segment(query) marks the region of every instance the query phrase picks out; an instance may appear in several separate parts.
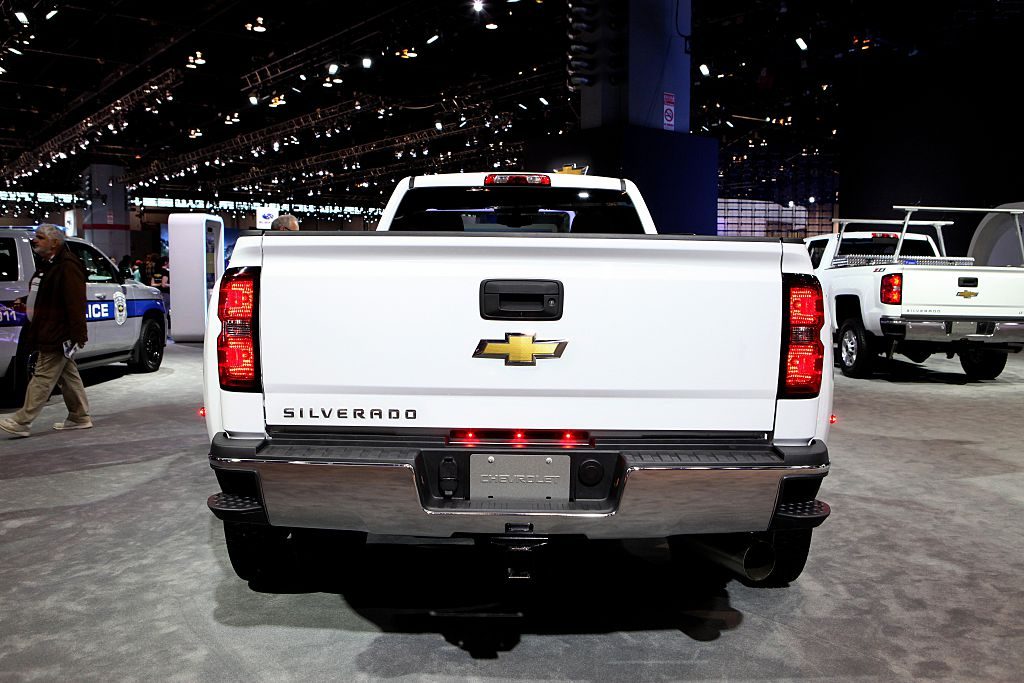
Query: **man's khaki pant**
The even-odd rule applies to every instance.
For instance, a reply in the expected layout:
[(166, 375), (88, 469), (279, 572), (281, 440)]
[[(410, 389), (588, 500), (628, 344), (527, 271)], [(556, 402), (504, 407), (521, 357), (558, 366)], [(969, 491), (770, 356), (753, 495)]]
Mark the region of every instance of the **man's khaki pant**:
[(34, 375), (28, 384), (24, 406), (11, 417), (14, 421), (27, 427), (33, 422), (47, 402), (55, 386), (59, 384), (68, 412), (68, 419), (75, 422), (85, 422), (90, 419), (88, 402), (83, 383), (74, 359), (67, 359), (61, 351), (39, 351)]

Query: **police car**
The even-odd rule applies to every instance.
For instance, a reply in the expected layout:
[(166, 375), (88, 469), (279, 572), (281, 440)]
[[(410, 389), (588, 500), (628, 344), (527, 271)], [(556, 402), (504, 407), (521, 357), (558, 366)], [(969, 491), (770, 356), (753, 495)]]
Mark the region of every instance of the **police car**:
[[(110, 259), (89, 242), (69, 236), (65, 243), (84, 265), (87, 277), (87, 298), (86, 311), (88, 343), (75, 357), (80, 369), (125, 361), (134, 372), (154, 372), (160, 367), (166, 342), (167, 316), (160, 290), (123, 277)], [(32, 357), (31, 350), (23, 338), (28, 321), (26, 311), (32, 277), (38, 266), (38, 257), (32, 252), (30, 241), (35, 228), (0, 228), (0, 400), (12, 405), (20, 402), (31, 371)]]

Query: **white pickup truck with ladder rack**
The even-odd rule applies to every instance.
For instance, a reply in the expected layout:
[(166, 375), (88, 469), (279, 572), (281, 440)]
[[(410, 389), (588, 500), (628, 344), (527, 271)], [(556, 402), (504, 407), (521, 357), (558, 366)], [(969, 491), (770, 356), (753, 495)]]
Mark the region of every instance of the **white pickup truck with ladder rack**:
[(804, 247), (796, 240), (658, 234), (634, 183), (617, 178), (533, 173), (466, 173), (413, 177), (399, 182), (375, 232), (271, 232), (242, 235), (214, 296), (205, 344), (205, 397), (211, 463), (221, 488), (208, 505), (224, 523), (229, 556), (238, 575), (250, 580), (280, 573), (289, 548), (314, 529), (338, 531), (333, 540), (356, 551), (366, 534), (445, 538), (465, 535), (491, 546), (527, 551), (564, 538), (667, 538), (679, 553), (700, 552), (763, 585), (785, 584), (802, 572), (813, 529), (828, 516), (828, 506), (815, 497), (829, 467), (827, 440), (832, 397), (831, 348), (825, 303)]
[[(920, 364), (934, 353), (959, 356), (964, 372), (972, 379), (994, 379), (1003, 371), (1008, 353), (1019, 352), (1024, 345), (1024, 269), (1012, 266), (991, 267), (975, 265), (973, 258), (947, 256), (942, 228), (951, 225), (951, 221), (910, 219), (917, 212), (958, 212), (1013, 213), (1020, 240), (1020, 209), (991, 209), (896, 206), (905, 212), (904, 220), (834, 219), (836, 234), (805, 238), (814, 268), (834, 313), (831, 326), (840, 350), (836, 357), (844, 374), (856, 377), (870, 376), (880, 354), (899, 353)], [(907, 232), (911, 227), (935, 229), (938, 247), (930, 236)], [(870, 226), (871, 231), (850, 231), (849, 226)]]

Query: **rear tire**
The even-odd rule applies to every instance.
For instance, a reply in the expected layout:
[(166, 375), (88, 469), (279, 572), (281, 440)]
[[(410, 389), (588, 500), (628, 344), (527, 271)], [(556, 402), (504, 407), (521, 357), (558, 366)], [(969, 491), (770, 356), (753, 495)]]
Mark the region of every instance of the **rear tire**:
[(974, 380), (991, 380), (997, 378), (1003, 371), (1007, 362), (1007, 353), (986, 349), (969, 349), (958, 353), (961, 365), (968, 378)]
[(843, 374), (850, 377), (862, 378), (869, 377), (872, 373), (876, 358), (873, 335), (869, 333), (858, 319), (851, 318), (843, 322), (839, 330), (839, 352), (837, 356)]
[(36, 354), (27, 354), (23, 352), (18, 352), (11, 362), (5, 375), (0, 383), (0, 405), (7, 407), (20, 407), (24, 402), (26, 389), (34, 371)]
[(134, 372), (148, 373), (157, 371), (161, 365), (165, 346), (163, 328), (161, 324), (153, 319), (147, 319), (143, 322), (137, 342), (128, 363), (129, 369)]
[(810, 529), (774, 531), (775, 566), (770, 575), (764, 580), (750, 584), (756, 587), (763, 587), (767, 588), (784, 587), (797, 579), (803, 571), (808, 557), (812, 533)]
[(283, 576), (289, 549), (288, 530), (264, 525), (225, 521), (224, 530), (227, 549), (232, 568), (239, 577), (247, 581), (271, 582)]

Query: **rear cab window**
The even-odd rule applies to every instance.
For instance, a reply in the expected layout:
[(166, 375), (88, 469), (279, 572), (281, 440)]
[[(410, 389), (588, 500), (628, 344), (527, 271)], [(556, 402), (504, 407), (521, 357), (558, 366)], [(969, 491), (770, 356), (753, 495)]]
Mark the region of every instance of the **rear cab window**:
[(827, 238), (823, 239), (813, 240), (807, 243), (807, 247), (813, 268), (818, 269), (828, 242)]
[[(854, 255), (893, 256), (900, 237), (896, 236), (874, 236), (870, 238), (860, 238), (844, 237), (838, 251), (837, 256)], [(909, 238), (904, 240), (901, 250), (901, 256), (916, 256), (933, 257), (937, 255), (932, 248), (930, 242), (925, 239), (915, 239)]]
[(627, 194), (618, 190), (519, 186), (513, 187), (436, 187), (414, 188), (406, 193), (398, 207), (389, 231), (396, 232), (529, 233), (626, 234), (643, 234), (644, 230), (635, 206)]

